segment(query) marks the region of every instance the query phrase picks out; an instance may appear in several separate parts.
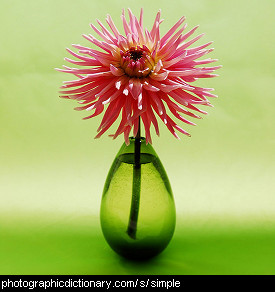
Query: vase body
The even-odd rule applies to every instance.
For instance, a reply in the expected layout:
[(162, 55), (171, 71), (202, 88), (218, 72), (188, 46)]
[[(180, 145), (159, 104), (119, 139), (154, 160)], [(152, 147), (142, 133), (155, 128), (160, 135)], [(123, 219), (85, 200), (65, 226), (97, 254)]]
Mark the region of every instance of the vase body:
[[(127, 258), (142, 260), (152, 257), (160, 253), (169, 243), (173, 235), (175, 227), (175, 206), (172, 192), (168, 178), (164, 169), (157, 155), (151, 145), (146, 143), (144, 138), (140, 138), (140, 168), (139, 199), (137, 204), (133, 206), (133, 182), (135, 185), (135, 139), (130, 137), (130, 145), (123, 144), (112, 165), (106, 180), (103, 192), (100, 214), (100, 219), (102, 231), (105, 238), (112, 249), (119, 254)], [(136, 222), (134, 235), (128, 230), (131, 223), (131, 213), (133, 210), (136, 214)]]

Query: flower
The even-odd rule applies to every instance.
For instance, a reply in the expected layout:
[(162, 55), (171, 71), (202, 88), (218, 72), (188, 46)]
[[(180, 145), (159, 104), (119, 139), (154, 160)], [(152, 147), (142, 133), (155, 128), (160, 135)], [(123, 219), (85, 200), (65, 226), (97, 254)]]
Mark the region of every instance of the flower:
[(71, 45), (80, 51), (76, 53), (67, 48), (68, 52), (78, 60), (64, 58), (70, 63), (81, 66), (83, 68), (71, 68), (66, 66), (62, 69), (57, 70), (75, 75), (79, 79), (71, 81), (65, 81), (61, 91), (62, 97), (78, 101), (82, 106), (74, 108), (78, 110), (95, 111), (83, 119), (89, 119), (102, 113), (106, 107), (96, 138), (106, 132), (121, 115), (120, 123), (115, 133), (110, 136), (114, 138), (123, 133), (126, 144), (129, 144), (129, 135), (133, 127), (134, 138), (137, 134), (139, 127), (139, 116), (144, 126), (146, 142), (152, 143), (149, 126), (153, 125), (158, 136), (159, 134), (157, 115), (162, 120), (170, 132), (179, 139), (176, 130), (186, 135), (191, 135), (183, 129), (171, 118), (170, 113), (179, 120), (190, 125), (196, 125), (184, 117), (179, 113), (195, 118), (202, 118), (191, 111), (208, 114), (195, 106), (200, 105), (212, 106), (206, 97), (217, 97), (209, 92), (214, 89), (194, 86), (189, 84), (200, 78), (207, 78), (217, 76), (211, 73), (221, 66), (207, 67), (198, 67), (218, 60), (210, 59), (197, 60), (214, 49), (206, 49), (212, 42), (190, 48), (191, 45), (201, 38), (204, 34), (199, 35), (188, 41), (187, 40), (196, 30), (198, 26), (185, 33), (186, 25), (182, 25), (186, 17), (181, 17), (175, 24), (164, 36), (160, 37), (160, 25), (163, 21), (160, 17), (160, 10), (157, 14), (151, 31), (143, 27), (143, 10), (141, 9), (139, 21), (128, 8), (129, 21), (126, 20), (124, 9), (121, 15), (125, 36), (121, 34), (115, 25), (110, 15), (107, 15), (106, 21), (110, 29), (108, 29), (97, 19), (101, 31), (92, 24), (90, 25), (102, 40), (99, 40), (90, 34), (82, 36), (101, 50), (97, 50), (79, 45)]

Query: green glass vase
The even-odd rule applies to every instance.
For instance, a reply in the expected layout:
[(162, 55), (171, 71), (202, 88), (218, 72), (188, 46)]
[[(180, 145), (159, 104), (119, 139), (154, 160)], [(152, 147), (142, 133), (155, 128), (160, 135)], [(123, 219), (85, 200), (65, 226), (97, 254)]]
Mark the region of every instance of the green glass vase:
[(175, 206), (171, 187), (165, 171), (156, 153), (151, 145), (146, 143), (144, 138), (130, 138), (130, 143), (128, 146), (124, 143), (115, 158), (107, 177), (104, 188), (101, 205), (100, 216), (101, 226), (105, 239), (112, 249), (120, 255), (131, 259), (144, 260), (155, 256), (165, 249), (173, 235), (175, 227)]

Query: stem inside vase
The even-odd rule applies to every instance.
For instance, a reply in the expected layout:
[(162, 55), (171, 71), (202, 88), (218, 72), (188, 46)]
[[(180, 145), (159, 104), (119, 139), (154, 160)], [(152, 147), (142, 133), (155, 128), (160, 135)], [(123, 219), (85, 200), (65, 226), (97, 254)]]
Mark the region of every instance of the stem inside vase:
[(140, 199), (141, 176), (140, 150), (141, 146), (140, 125), (140, 116), (139, 118), (139, 125), (137, 134), (135, 138), (135, 146), (134, 157), (133, 174), (132, 193), (131, 206), (129, 220), (128, 224), (127, 233), (132, 239), (136, 239), (137, 225), (139, 211)]

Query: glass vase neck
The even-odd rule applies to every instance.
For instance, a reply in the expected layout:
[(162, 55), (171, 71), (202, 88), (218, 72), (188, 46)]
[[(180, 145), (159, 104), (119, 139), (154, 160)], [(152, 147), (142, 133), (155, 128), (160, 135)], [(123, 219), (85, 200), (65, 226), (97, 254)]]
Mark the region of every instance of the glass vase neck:
[(135, 145), (136, 139), (139, 139), (140, 141), (140, 152), (143, 153), (150, 154), (156, 156), (158, 156), (157, 155), (153, 148), (150, 144), (146, 144), (146, 139), (143, 137), (137, 138), (133, 137), (129, 137), (130, 144), (128, 145), (124, 142), (117, 155), (129, 153), (135, 153)]

